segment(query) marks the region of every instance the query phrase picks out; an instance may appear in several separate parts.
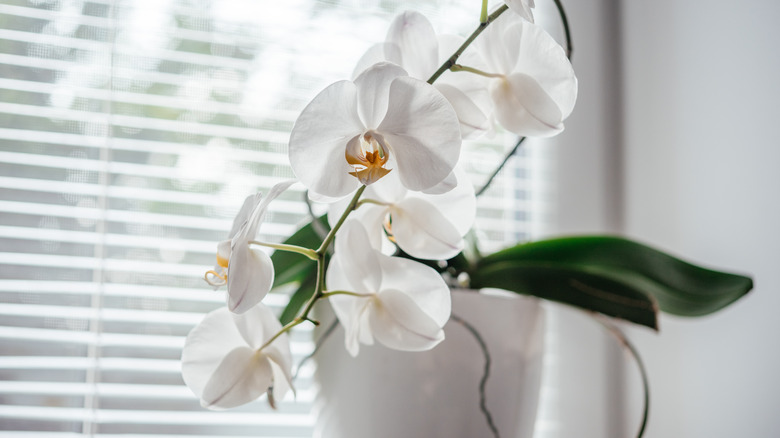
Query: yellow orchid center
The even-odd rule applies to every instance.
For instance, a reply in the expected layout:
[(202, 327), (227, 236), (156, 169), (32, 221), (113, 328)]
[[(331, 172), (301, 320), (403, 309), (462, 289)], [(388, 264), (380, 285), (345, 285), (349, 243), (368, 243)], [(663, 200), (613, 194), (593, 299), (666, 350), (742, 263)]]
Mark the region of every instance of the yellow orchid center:
[(348, 143), (345, 153), (346, 160), (353, 167), (354, 171), (349, 173), (357, 178), (362, 184), (367, 185), (374, 183), (391, 171), (385, 167), (389, 157), (389, 153), (383, 145), (383, 138), (379, 134), (369, 131)]

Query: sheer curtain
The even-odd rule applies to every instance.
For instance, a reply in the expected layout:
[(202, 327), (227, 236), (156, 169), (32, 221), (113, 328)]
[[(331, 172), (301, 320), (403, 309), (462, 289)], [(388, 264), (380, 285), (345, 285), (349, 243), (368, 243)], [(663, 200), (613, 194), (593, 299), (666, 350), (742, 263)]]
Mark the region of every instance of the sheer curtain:
[[(393, 14), (411, 6), (431, 17), (441, 31), (472, 31), (479, 9), (468, 1), (371, 1), (131, 0), (4, 0), (0, 2), (0, 436), (66, 437), (87, 435), (184, 436), (311, 436), (312, 365), (304, 368), (298, 381), (298, 400), (287, 399), (273, 412), (263, 400), (228, 412), (205, 412), (180, 379), (179, 358), (185, 335), (209, 311), (223, 304), (223, 293), (211, 290), (202, 278), (244, 197), (293, 176), (286, 162), (286, 142), (297, 113), (324, 85), (349, 76), (354, 63), (370, 43), (381, 40)], [(487, 248), (525, 239), (543, 216), (544, 201), (534, 195), (536, 165), (544, 161), (530, 149), (515, 159), (480, 202), (479, 237)], [(279, 241), (308, 218), (301, 192), (291, 191), (272, 204), (267, 223), (260, 229), (262, 240)], [(470, 144), (464, 153), (478, 185), (512, 141), (500, 135)], [(296, 362), (311, 351), (310, 330), (295, 330), (292, 347)], [(267, 300), (277, 308), (285, 304), (285, 295), (279, 292)]]

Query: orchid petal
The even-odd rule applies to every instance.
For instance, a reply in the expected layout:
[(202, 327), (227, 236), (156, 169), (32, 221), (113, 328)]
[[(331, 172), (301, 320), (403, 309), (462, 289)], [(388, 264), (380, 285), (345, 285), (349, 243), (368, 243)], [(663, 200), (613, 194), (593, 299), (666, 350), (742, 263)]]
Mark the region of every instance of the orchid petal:
[(531, 9), (534, 8), (534, 0), (505, 0), (505, 2), (510, 9), (511, 10), (524, 19), (532, 23), (534, 22), (533, 13)]
[[(217, 257), (218, 261), (222, 261), (222, 263), (229, 261), (231, 253), (232, 240), (225, 240), (218, 243), (217, 248)], [(223, 266), (220, 263), (219, 266)]]
[(388, 109), (388, 103), (391, 83), (397, 78), (407, 76), (406, 70), (397, 65), (386, 62), (381, 62), (367, 69), (356, 78), (354, 82), (357, 92), (357, 109), (364, 126), (369, 129), (374, 129), (380, 124)]
[[(348, 290), (352, 288), (351, 282), (348, 277), (347, 272), (341, 264), (339, 257), (333, 257), (329, 263), (326, 275), (327, 290)], [(334, 296), (331, 301), (335, 298)]]
[(238, 313), (242, 313), (258, 303), (268, 292), (273, 282), (274, 272), (272, 263), (268, 255), (261, 251), (250, 247), (250, 240), (254, 239), (270, 203), (297, 181), (289, 180), (274, 185), (261, 202), (257, 203), (260, 198), (259, 194), (247, 198), (238, 217), (247, 215), (246, 211), (249, 205), (254, 205), (248, 217), (233, 236), (228, 251), (225, 240), (219, 244), (217, 256), (219, 266), (223, 268), (227, 263), (228, 305), (231, 310)]
[(372, 248), (384, 252), (384, 242), (387, 241), (383, 225), (388, 213), (388, 207), (381, 205), (366, 204), (353, 214), (350, 219), (353, 219), (361, 223), (366, 230), (368, 238), (367, 242)]
[(256, 193), (246, 197), (239, 211), (235, 217), (229, 234), (228, 235), (231, 240), (248, 221), (256, 206), (261, 202), (262, 194), (260, 193)]
[(351, 287), (344, 289), (360, 293), (373, 293), (377, 291), (382, 280), (382, 275), (379, 265), (377, 253), (370, 246), (365, 244), (368, 240), (368, 236), (364, 227), (358, 222), (354, 220), (347, 220), (342, 227), (336, 239), (334, 259), (339, 256), (340, 266), (349, 272), (347, 278)]
[(434, 269), (415, 261), (403, 258), (386, 256), (379, 258), (385, 280), (382, 286), (383, 290), (396, 290), (401, 291), (410, 297), (423, 312), (432, 318), (438, 326), (443, 327), (450, 317), (451, 311), (451, 297), (449, 288), (440, 275)]
[(360, 326), (360, 330), (358, 334), (358, 338), (361, 343), (367, 345), (374, 345), (374, 338), (371, 331), (369, 319), (370, 313), (368, 310), (371, 304), (371, 299), (365, 301), (366, 302), (360, 314), (359, 322)]
[(455, 228), (462, 237), (473, 227), (476, 216), (476, 198), (474, 189), (469, 176), (461, 166), (456, 166), (451, 177), (455, 180), (454, 187), (450, 190), (440, 194), (434, 193), (414, 194), (425, 200), (435, 207)]
[(439, 183), (449, 175), (458, 159), (461, 145), (460, 129), (456, 113), (444, 96), (429, 84), (409, 77), (398, 77), (391, 83), (387, 115), (377, 129), (391, 146), (395, 158), (400, 179), (404, 186), (412, 190), (425, 190)]
[(201, 406), (211, 409), (227, 409), (251, 402), (265, 393), (272, 384), (273, 378), (270, 362), (263, 354), (248, 347), (240, 347), (233, 350), (225, 356), (205, 386), (201, 398)]
[[(292, 378), (291, 369), (282, 367), (271, 358), (270, 363), (272, 371), (272, 391), (270, 395), (274, 401), (282, 401), (288, 391), (292, 390), (294, 395), (296, 395), (296, 393), (292, 383)], [(271, 406), (275, 408), (277, 406), (273, 405)]]
[(364, 199), (373, 199), (385, 203), (394, 203), (404, 199), (408, 192), (408, 189), (402, 184), (397, 172), (388, 175), (381, 180), (367, 188), (366, 192), (364, 194)]
[(386, 41), (396, 45), (403, 55), (402, 65), (411, 77), (423, 80), (427, 80), (434, 72), (438, 66), (438, 41), (432, 25), (422, 14), (412, 11), (405, 11), (395, 17), (391, 24), (386, 37)]
[(367, 69), (375, 64), (382, 62), (390, 62), (398, 65), (402, 65), (402, 56), (399, 48), (396, 44), (386, 42), (372, 45), (358, 61), (353, 71), (352, 78), (353, 80)]
[(445, 260), (453, 257), (463, 250), (464, 245), (462, 235), (441, 212), (428, 202), (420, 198), (410, 197), (397, 204), (391, 209), (392, 233), (398, 246), (407, 253), (417, 258), (435, 260)]
[(292, 169), (300, 181), (312, 191), (330, 197), (341, 197), (355, 190), (359, 185), (358, 181), (348, 173), (354, 169), (345, 161), (344, 154), (346, 144), (353, 138), (363, 133), (365, 128), (358, 114), (357, 87), (349, 81), (340, 81), (329, 86), (317, 95), (304, 109), (296, 121), (291, 134), (289, 145), (289, 156)]
[(280, 323), (268, 308), (261, 304), (241, 315), (235, 315), (223, 307), (208, 314), (199, 325), (194, 328), (187, 337), (182, 354), (182, 375), (186, 384), (201, 400), (202, 406), (212, 409), (224, 409), (247, 403), (257, 398), (273, 386), (275, 395), (280, 399), (290, 386), (292, 359), (286, 334), (277, 337), (272, 344), (258, 351), (258, 347), (281, 329)]
[(268, 345), (264, 346), (268, 340), (282, 331), (283, 327), (270, 308), (260, 303), (241, 315), (233, 314), (233, 320), (241, 336), (249, 346), (255, 349), (259, 349), (273, 361), (281, 367), (287, 377), (291, 381), (292, 358), (289, 345), (289, 338), (287, 333), (281, 333)]
[[(346, 295), (334, 295), (328, 299), (337, 317), (345, 331), (345, 346), (347, 350), (353, 357), (358, 355), (361, 338), (373, 340), (368, 332), (368, 326), (364, 324), (364, 315), (371, 298)], [(329, 268), (329, 277), (332, 269), (339, 271), (338, 261), (335, 257)], [(337, 267), (333, 267), (333, 262), (336, 262)], [(331, 285), (330, 278), (327, 284)]]
[(577, 80), (570, 62), (560, 44), (541, 27), (520, 19), (507, 18), (503, 16), (494, 23), (497, 27), (482, 41), (485, 57), (495, 63), (499, 58), (504, 61), (497, 72), (505, 74), (523, 73), (535, 79), (556, 104), (565, 119), (572, 112), (577, 96)]
[(232, 318), (236, 328), (246, 344), (255, 349), (260, 349), (270, 337), (279, 332), (282, 328), (281, 324), (270, 308), (261, 303), (252, 307), (242, 314), (233, 314)]
[(205, 385), (218, 367), (224, 356), (234, 349), (245, 345), (243, 340), (234, 323), (230, 313), (227, 308), (222, 307), (207, 314), (201, 322), (191, 330), (186, 339), (181, 358), (183, 379), (187, 386), (200, 398), (203, 393)]
[(521, 73), (517, 73), (495, 82), (491, 87), (491, 96), (496, 106), (495, 113), (496, 117), (504, 128), (518, 135), (548, 137), (563, 131), (562, 115), (557, 105), (536, 80), (529, 76)]
[[(308, 189), (307, 194), (310, 201), (318, 203), (329, 204), (342, 200), (349, 194), (335, 197), (328, 196), (309, 190)], [(352, 198), (348, 198), (347, 201)]]
[(270, 290), (274, 279), (274, 271), (273, 264), (269, 256), (262, 249), (252, 248), (246, 243), (241, 243), (233, 248), (229, 265), (227, 285), (228, 293), (228, 307), (230, 311), (237, 313), (244, 313), (261, 301)]
[[(438, 63), (440, 64), (450, 58), (452, 54), (456, 52), (465, 41), (465, 38), (459, 35), (449, 34), (441, 34), (437, 35), (438, 47)], [(459, 59), (459, 61), (463, 61), (464, 52)], [(467, 63), (466, 63), (466, 65), (472, 65)]]
[(458, 184), (458, 180), (453, 170), (443, 181), (436, 185), (421, 192), (427, 195), (436, 195), (446, 193), (454, 189)]
[[(289, 346), (289, 341), (286, 332), (277, 338), (272, 344), (264, 348), (262, 352), (270, 359), (272, 368), (273, 378), (273, 392), (272, 396), (277, 400), (282, 400), (289, 389), (296, 393), (293, 386), (292, 365), (292, 357)], [(281, 349), (279, 343), (283, 344)]]
[(429, 350), (439, 343), (444, 339), (444, 333), (441, 327), (415, 303), (411, 297), (399, 291), (393, 290), (385, 290), (378, 295), (377, 300), (369, 309), (369, 319), (374, 337), (381, 343), (390, 348), (406, 351), (418, 351)]
[(480, 53), (486, 64), (485, 66), (491, 73), (508, 74), (514, 70), (517, 64), (519, 59), (522, 59), (520, 52), (521, 34), (522, 27), (513, 30), (514, 26), (523, 22), (519, 17), (511, 14), (504, 14), (495, 20), (483, 34), (482, 38), (478, 38), (475, 42), (474, 48), (476, 52)]
[(548, 33), (542, 27), (525, 22), (518, 23), (522, 28), (522, 39), (520, 48), (521, 60), (516, 71), (524, 73), (534, 78), (559, 107), (563, 119), (569, 116), (573, 109), (577, 98), (578, 86), (575, 73), (563, 47)]
[(490, 127), (488, 118), (475, 102), (468, 97), (464, 92), (454, 86), (442, 83), (435, 86), (449, 102), (453, 107), (457, 115), (460, 127), (462, 137), (473, 136), (486, 132)]
[[(266, 212), (270, 203), (291, 186), (298, 181), (291, 179), (276, 184), (267, 192), (265, 197), (253, 210), (248, 220), (246, 228), (240, 229), (233, 241), (235, 242), (238, 235), (247, 240), (256, 238), (258, 227), (262, 222)], [(258, 195), (256, 199), (260, 199)]]

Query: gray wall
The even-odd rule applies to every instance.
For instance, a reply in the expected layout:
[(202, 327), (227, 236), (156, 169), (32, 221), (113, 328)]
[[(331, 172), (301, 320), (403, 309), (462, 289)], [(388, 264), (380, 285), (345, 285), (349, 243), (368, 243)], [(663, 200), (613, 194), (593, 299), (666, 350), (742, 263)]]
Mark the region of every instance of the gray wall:
[[(756, 287), (751, 294), (727, 310), (701, 319), (662, 316), (660, 333), (628, 328), (646, 362), (651, 378), (651, 413), (646, 437), (771, 438), (780, 436), (780, 342), (780, 318), (774, 316), (780, 309), (780, 45), (780, 1), (689, 0), (685, 1), (591, 0), (565, 2), (575, 38), (574, 64), (580, 80), (580, 98), (563, 134), (553, 140), (558, 197), (554, 234), (580, 232), (617, 232), (652, 244), (697, 263), (754, 275)], [(578, 312), (552, 306), (560, 341), (554, 353), (561, 366), (552, 370), (559, 382), (553, 401), (561, 418), (543, 437), (633, 437), (639, 424), (641, 394), (637, 369), (592, 322)]]
[[(777, 338), (780, 333), (780, 230), (780, 137), (778, 133), (780, 93), (780, 3), (774, 0), (622, 1), (623, 105), (624, 232), (697, 262), (755, 275), (756, 288), (749, 296), (729, 309), (702, 319), (662, 318), (659, 336), (640, 329), (631, 332), (645, 358), (652, 378), (652, 408), (647, 437), (780, 437), (780, 350)], [(640, 393), (628, 393), (629, 408), (626, 435), (637, 426)], [(629, 363), (625, 379), (633, 384), (638, 378)]]

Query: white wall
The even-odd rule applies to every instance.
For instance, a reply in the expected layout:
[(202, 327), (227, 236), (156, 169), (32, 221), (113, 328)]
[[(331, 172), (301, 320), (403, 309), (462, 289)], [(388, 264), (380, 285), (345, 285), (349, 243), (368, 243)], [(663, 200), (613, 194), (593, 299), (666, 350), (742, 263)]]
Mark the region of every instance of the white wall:
[[(755, 0), (737, 2), (724, 0), (652, 1), (622, 1), (622, 38), (624, 82), (624, 232), (699, 263), (754, 275), (756, 287), (750, 295), (726, 310), (702, 319), (662, 318), (659, 336), (642, 329), (631, 332), (645, 358), (651, 377), (652, 403), (647, 437), (722, 437), (780, 437), (780, 350), (777, 338), (780, 332), (780, 195), (780, 2)], [(631, 402), (625, 437), (637, 426), (639, 392), (626, 395)], [(632, 384), (638, 377), (632, 370), (625, 375)]]

